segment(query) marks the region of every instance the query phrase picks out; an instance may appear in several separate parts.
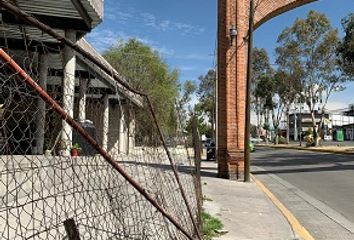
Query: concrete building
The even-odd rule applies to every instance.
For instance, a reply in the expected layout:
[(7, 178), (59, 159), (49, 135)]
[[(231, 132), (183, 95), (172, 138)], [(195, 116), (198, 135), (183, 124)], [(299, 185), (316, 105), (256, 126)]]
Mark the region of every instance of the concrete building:
[[(350, 124), (354, 124), (354, 116), (347, 116), (343, 114), (336, 114), (328, 113), (324, 115), (324, 120), (322, 130), (324, 136), (329, 136), (328, 139), (333, 138), (333, 134), (334, 130), (338, 129), (342, 129), (343, 126), (349, 126)], [(307, 130), (313, 126), (311, 115), (309, 112), (299, 114), (299, 113), (295, 114), (293, 113), (289, 115), (290, 124), (289, 128), (290, 138), (294, 139), (295, 134), (297, 133), (299, 138), (300, 130), (301, 130), (302, 134), (300, 135), (304, 136)], [(316, 113), (316, 123), (319, 124), (321, 118), (321, 114)], [(297, 128), (297, 130), (294, 129)], [(301, 125), (301, 129), (300, 128)]]
[[(52, 37), (29, 25), (6, 10), (0, 10), (2, 22), (0, 29), (0, 46), (5, 49), (22, 68), (45, 90), (54, 98), (61, 103), (64, 109), (74, 118), (83, 123), (92, 122), (95, 129), (97, 141), (108, 151), (112, 154), (119, 153), (129, 154), (129, 148), (134, 147), (134, 107), (142, 105), (139, 97), (131, 94), (119, 84), (110, 76), (82, 56)], [(10, 152), (14, 154), (43, 154), (46, 148), (54, 148), (60, 134), (60, 142), (69, 150), (73, 143), (73, 130), (67, 123), (51, 112), (45, 103), (27, 89), (25, 91), (30, 97), (17, 96), (12, 94), (13, 83), (8, 79), (2, 79), (0, 102), (3, 106), (3, 128), (9, 132), (6, 150), (4, 146), (0, 146), (1, 152)], [(32, 15), (50, 27), (63, 36), (76, 43), (105, 65), (110, 68), (112, 73), (116, 72), (95, 49), (83, 39), (84, 35), (90, 31), (102, 21), (103, 9), (103, 0), (48, 0), (44, 1), (26, 0), (15, 0), (15, 4), (22, 10)]]
[[(312, 118), (310, 113), (308, 112), (307, 112), (299, 114), (298, 112), (297, 114), (291, 113), (289, 116), (289, 129), (290, 139), (298, 139), (300, 138), (300, 134), (303, 138), (305, 136), (306, 132), (309, 128), (313, 128)], [(329, 130), (331, 127), (328, 121), (327, 121), (330, 117), (329, 113), (324, 115), (325, 120), (323, 124), (323, 128), (322, 129), (325, 134), (329, 134)], [(321, 114), (316, 113), (315, 115), (316, 123), (319, 124), (321, 118)], [(286, 125), (282, 128), (286, 129)], [(297, 138), (295, 136), (297, 133)]]

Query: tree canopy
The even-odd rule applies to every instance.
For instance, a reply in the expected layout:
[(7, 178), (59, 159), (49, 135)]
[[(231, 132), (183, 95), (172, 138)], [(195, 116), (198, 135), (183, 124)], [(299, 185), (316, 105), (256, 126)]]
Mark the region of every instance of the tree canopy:
[[(324, 14), (311, 10), (305, 19), (297, 19), (292, 26), (285, 29), (278, 38), (278, 47), (276, 51), (278, 55), (277, 62), (282, 70), (294, 79), (299, 79), (301, 92), (306, 103), (311, 113), (315, 134), (317, 130), (316, 127), (315, 113), (319, 107), (320, 112), (324, 113), (325, 108), (329, 97), (331, 93), (344, 83), (347, 79), (342, 75), (336, 54), (339, 42), (338, 31), (331, 26), (330, 22)], [(323, 120), (323, 116), (320, 125), (321, 127)]]
[[(153, 107), (156, 113), (157, 117), (163, 128), (164, 132), (168, 134), (176, 130), (175, 98), (176, 99), (179, 91), (178, 86), (178, 70), (171, 70), (169, 67), (160, 56), (158, 52), (151, 49), (150, 47), (135, 39), (131, 39), (126, 42), (120, 42), (106, 51), (103, 55), (108, 62), (123, 76), (124, 76), (130, 85), (136, 89), (145, 93), (150, 97)], [(136, 119), (137, 127), (143, 132), (151, 136), (154, 128), (151, 127), (152, 123), (149, 112), (145, 109), (141, 109), (137, 111)]]
[[(212, 127), (215, 123), (215, 96), (216, 76), (216, 72), (211, 68), (206, 75), (199, 77), (200, 84), (197, 91), (197, 95), (200, 102), (195, 106), (195, 111), (199, 114), (200, 122), (204, 122), (204, 127), (205, 131), (204, 133), (210, 137), (213, 136)], [(205, 123), (206, 121), (209, 123), (209, 129)]]
[(342, 20), (342, 24), (345, 32), (345, 35), (343, 40), (340, 44), (338, 48), (338, 52), (340, 57), (341, 62), (341, 66), (344, 72), (349, 75), (349, 76), (354, 77), (354, 13), (353, 13), (348, 16)]

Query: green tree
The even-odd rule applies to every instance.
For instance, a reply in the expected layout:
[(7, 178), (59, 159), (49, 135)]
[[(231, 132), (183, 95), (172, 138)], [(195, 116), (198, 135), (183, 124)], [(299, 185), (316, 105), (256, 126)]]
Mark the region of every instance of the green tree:
[(344, 39), (341, 42), (338, 48), (338, 53), (340, 57), (341, 66), (344, 72), (348, 75), (352, 77), (354, 77), (354, 13), (352, 13), (342, 20), (342, 23), (345, 33)]
[(256, 94), (257, 87), (260, 82), (261, 78), (264, 76), (269, 75), (272, 73), (272, 69), (269, 60), (268, 54), (265, 49), (254, 48), (252, 52), (252, 74), (251, 79), (252, 85), (251, 83), (252, 104), (257, 117), (257, 137), (260, 137), (260, 131), (263, 124), (262, 125), (262, 120), (261, 116), (265, 115), (266, 110), (264, 107), (264, 103), (260, 97), (260, 96)]
[(206, 131), (211, 133), (208, 137), (214, 137), (213, 135), (214, 133), (213, 128), (215, 121), (215, 92), (216, 76), (216, 72), (212, 69), (208, 71), (208, 72), (205, 76), (201, 76), (199, 77), (200, 83), (197, 92), (197, 94), (199, 102), (195, 107), (196, 114), (199, 116), (200, 122), (204, 122), (202, 123), (208, 122), (210, 125), (210, 130)]
[[(177, 70), (171, 70), (161, 57), (157, 51), (153, 51), (150, 47), (135, 39), (131, 39), (126, 42), (120, 42), (102, 54), (108, 62), (125, 78), (132, 87), (147, 94), (150, 98), (157, 117), (165, 134), (173, 134), (176, 129), (175, 101), (178, 96), (178, 74)], [(152, 139), (156, 137), (156, 130), (153, 126), (153, 121), (151, 121), (150, 114), (145, 107), (137, 110), (136, 115), (137, 132), (139, 131), (143, 137), (149, 137)]]
[(273, 76), (270, 74), (265, 74), (261, 76), (260, 76), (254, 90), (254, 96), (258, 99), (260, 104), (261, 114), (264, 118), (264, 122), (263, 127), (266, 131), (266, 142), (268, 142), (268, 134), (271, 126), (270, 121), (270, 115), (273, 111), (276, 106), (277, 105), (273, 102), (273, 98), (275, 94), (275, 89), (276, 85), (274, 81)]
[(279, 87), (281, 88), (281, 96), (280, 96), (285, 104), (284, 110), (286, 115), (287, 125), (287, 141), (289, 144), (290, 138), (289, 132), (290, 126), (289, 116), (290, 112), (290, 108), (293, 103), (302, 90), (301, 85), (302, 78), (304, 73), (301, 66), (298, 53), (296, 44), (288, 43), (289, 44), (282, 45), (276, 48), (276, 62), (278, 65), (278, 70), (276, 76), (281, 83)]
[(192, 107), (189, 105), (192, 99), (193, 94), (194, 94), (197, 89), (197, 87), (193, 80), (186, 80), (183, 85), (182, 89), (180, 91), (180, 95), (176, 102), (177, 118), (179, 122), (178, 126), (180, 131), (185, 130), (186, 130), (188, 115), (188, 110), (191, 112), (191, 109), (188, 109), (188, 108)]
[[(285, 29), (278, 38), (278, 51), (291, 49), (292, 57), (297, 63), (302, 72), (301, 77), (301, 88), (305, 102), (310, 111), (314, 130), (315, 139), (317, 140), (318, 131), (323, 125), (325, 109), (328, 99), (332, 92), (340, 86), (347, 80), (339, 70), (339, 66), (336, 55), (336, 51), (338, 47), (339, 40), (338, 35), (338, 31), (332, 27), (329, 21), (324, 14), (317, 13), (316, 11), (311, 10), (305, 19), (297, 19), (291, 27)], [(322, 116), (318, 127), (316, 121), (316, 113), (318, 109)]]

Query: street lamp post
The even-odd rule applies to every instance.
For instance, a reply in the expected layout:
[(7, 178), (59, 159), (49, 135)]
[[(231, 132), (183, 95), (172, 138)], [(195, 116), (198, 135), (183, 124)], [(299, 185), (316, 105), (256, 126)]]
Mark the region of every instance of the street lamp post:
[(295, 102), (294, 117), (294, 140), (295, 142), (298, 140), (298, 136), (297, 121), (297, 102)]
[(245, 123), (244, 146), (244, 181), (246, 182), (250, 182), (250, 151), (249, 147), (250, 137), (250, 92), (251, 85), (252, 63), (252, 54), (253, 42), (254, 20), (254, 0), (251, 0), (250, 5), (249, 26), (248, 49), (248, 67), (247, 72), (246, 95), (246, 116)]
[(302, 146), (302, 106), (301, 95), (300, 98), (300, 102), (299, 117), (299, 126), (300, 130), (299, 134), (300, 142), (300, 146)]
[(296, 117), (297, 119), (296, 112), (296, 106), (295, 109), (295, 129), (294, 131), (296, 135), (296, 139), (297, 138), (297, 134), (299, 134), (299, 142), (301, 147), (302, 145), (302, 96), (305, 94), (302, 92), (298, 94), (297, 93), (295, 97), (297, 101), (297, 102), (300, 106), (299, 107), (299, 121), (298, 119), (299, 125), (299, 131), (298, 133), (297, 126), (297, 122)]

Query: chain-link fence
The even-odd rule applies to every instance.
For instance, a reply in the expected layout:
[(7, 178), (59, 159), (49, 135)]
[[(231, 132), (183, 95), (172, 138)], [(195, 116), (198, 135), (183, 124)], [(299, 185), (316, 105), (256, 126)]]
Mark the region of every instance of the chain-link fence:
[[(64, 38), (58, 39), (52, 29), (43, 29), (27, 18), (32, 31), (24, 30), (16, 35), (10, 26), (2, 22), (0, 28), (1, 47), (0, 54), (0, 187), (1, 191), (0, 208), (0, 239), (189, 239), (200, 238), (198, 231), (198, 208), (194, 174), (195, 168), (193, 159), (180, 136), (171, 139), (166, 143), (147, 96), (134, 91), (84, 39), (75, 44)], [(150, 117), (152, 124), (145, 126), (139, 123), (136, 114), (144, 114)], [(2, 0), (0, 4), (5, 8), (10, 5)], [(24, 13), (14, 11), (20, 19)], [(13, 47), (15, 38), (18, 47)]]

